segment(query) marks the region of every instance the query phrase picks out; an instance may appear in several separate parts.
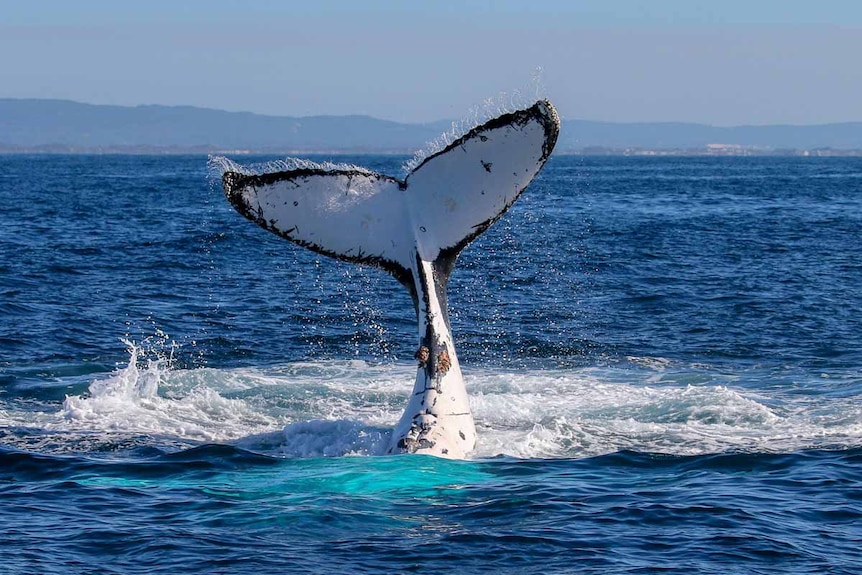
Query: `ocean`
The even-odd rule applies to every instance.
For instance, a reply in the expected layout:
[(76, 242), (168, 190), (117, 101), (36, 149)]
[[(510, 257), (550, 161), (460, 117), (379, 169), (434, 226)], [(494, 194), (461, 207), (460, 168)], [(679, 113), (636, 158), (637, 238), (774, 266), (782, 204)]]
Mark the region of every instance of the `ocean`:
[[(801, 157), (553, 157), (510, 212), (463, 252), (449, 283), (450, 316), (479, 434), (477, 451), (467, 462), (384, 453), (389, 432), (406, 403), (415, 371), (416, 319), (408, 293), (379, 270), (329, 260), (288, 243), (247, 222), (228, 205), (203, 156), (5, 155), (0, 164), (0, 574), (538, 573), (857, 574), (862, 565), (862, 159)], [(398, 175), (405, 159), (388, 155), (328, 158)]]

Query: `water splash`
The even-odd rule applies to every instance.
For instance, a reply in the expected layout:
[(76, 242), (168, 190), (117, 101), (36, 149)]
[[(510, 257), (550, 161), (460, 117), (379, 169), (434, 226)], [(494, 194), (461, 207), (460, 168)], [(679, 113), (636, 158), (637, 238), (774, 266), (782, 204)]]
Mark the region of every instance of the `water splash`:
[[(225, 398), (205, 383), (211, 370), (171, 370), (173, 346), (169, 354), (143, 358), (141, 346), (125, 339), (129, 354), (129, 362), (109, 376), (92, 382), (86, 394), (66, 396), (58, 416), (67, 423), (66, 430), (95, 430), (164, 436), (193, 441), (225, 441), (254, 429), (265, 429), (274, 425), (271, 418), (256, 412), (240, 399)], [(62, 427), (54, 425), (55, 430)]]
[(389, 446), (392, 428), (369, 425), (360, 421), (344, 419), (316, 419), (289, 424), (282, 431), (243, 438), (233, 444), (238, 447), (279, 457), (297, 458), (386, 455)]
[(244, 165), (223, 156), (215, 156), (211, 155), (208, 157), (207, 168), (208, 174), (211, 181), (219, 181), (223, 174), (229, 171), (247, 175), (258, 175), (270, 173), (303, 169), (328, 172), (337, 171), (351, 171), (369, 174), (373, 172), (360, 166), (345, 163), (319, 162), (301, 158), (289, 157), (282, 159)]
[[(764, 397), (732, 386), (736, 378), (698, 372), (677, 372), (660, 366), (657, 370), (596, 370), (532, 372), (487, 377), (472, 390), (474, 401), (470, 403), (480, 427), (478, 456), (503, 454), (524, 458), (547, 457), (592, 457), (625, 450), (676, 455), (697, 455), (730, 452), (779, 453), (811, 448), (862, 446), (862, 429), (858, 417), (859, 410), (851, 405), (838, 407), (833, 404), (804, 405), (796, 397)], [(698, 385), (684, 384), (689, 379), (701, 380)]]
[(442, 151), (471, 130), (496, 117), (527, 108), (538, 100), (539, 89), (537, 85), (536, 90), (537, 97), (533, 98), (516, 89), (510, 92), (501, 92), (495, 97), (485, 99), (481, 104), (475, 105), (459, 120), (453, 121), (450, 128), (435, 139), (427, 143), (414, 154), (402, 167), (403, 176), (415, 169), (427, 158)]
[[(811, 448), (862, 447), (862, 418), (857, 395), (840, 404), (823, 398), (774, 391), (769, 397), (740, 387), (740, 378), (770, 378), (768, 373), (720, 375), (699, 366), (680, 366), (661, 358), (634, 358), (629, 367), (506, 371), (478, 368), (465, 372), (480, 438), (474, 457), (485, 458), (506, 455), (521, 458), (585, 458), (623, 451), (688, 455), (734, 452), (781, 453)], [(53, 437), (47, 451), (62, 451), (83, 433), (88, 440), (77, 447), (88, 449), (99, 436), (105, 444), (127, 445), (134, 436), (132, 443), (188, 446), (208, 442), (224, 443), (276, 457), (298, 458), (382, 454), (409, 391), (404, 383), (416, 367), (411, 363), (376, 364), (360, 360), (313, 360), (260, 369), (178, 369), (170, 366), (169, 355), (147, 357), (139, 345), (129, 343), (129, 362), (107, 377), (94, 380), (85, 394), (67, 396), (58, 412), (15, 411), (6, 405), (0, 418), (7, 427), (29, 426), (31, 433), (21, 441), (31, 441), (37, 427), (45, 434), (66, 434), (68, 439)]]
[[(403, 164), (401, 176), (406, 176), (427, 158), (443, 150), (471, 130), (493, 118), (527, 108), (544, 97), (545, 90), (542, 78), (543, 70), (539, 65), (534, 73), (527, 88), (501, 92), (495, 97), (487, 98), (480, 103), (472, 106), (464, 116), (452, 122), (450, 128), (433, 140), (428, 142), (413, 154), (412, 158)], [(229, 171), (249, 175), (253, 175), (302, 169), (329, 171), (345, 170), (372, 173), (364, 167), (351, 164), (327, 162), (320, 163), (301, 158), (289, 157), (283, 159), (244, 165), (223, 156), (210, 155), (208, 159), (208, 174), (211, 182), (218, 182), (222, 175)]]
[(542, 66), (536, 66), (536, 67), (531, 78), (531, 84), (534, 91), (534, 96), (537, 100), (542, 98), (546, 92), (544, 81), (544, 70)]

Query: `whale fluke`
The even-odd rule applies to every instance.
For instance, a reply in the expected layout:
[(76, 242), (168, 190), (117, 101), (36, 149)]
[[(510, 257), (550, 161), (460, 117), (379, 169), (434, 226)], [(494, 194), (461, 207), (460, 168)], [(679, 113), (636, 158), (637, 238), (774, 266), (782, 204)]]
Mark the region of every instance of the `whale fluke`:
[(411, 293), (418, 319), (417, 377), (408, 405), (393, 434), (390, 452), (422, 453), (462, 459), (474, 448), (476, 438), (473, 420), (449, 325), (446, 284), (459, 252), (501, 217), (540, 171), (554, 147), (559, 131), (559, 118), (551, 103), (542, 99), (530, 107), (496, 117), (476, 127), (418, 164), (403, 180), (356, 167), (305, 167), (256, 175), (227, 171), (221, 177), (227, 199), (241, 214), (271, 232), (318, 253), (341, 260), (378, 267), (391, 273)]

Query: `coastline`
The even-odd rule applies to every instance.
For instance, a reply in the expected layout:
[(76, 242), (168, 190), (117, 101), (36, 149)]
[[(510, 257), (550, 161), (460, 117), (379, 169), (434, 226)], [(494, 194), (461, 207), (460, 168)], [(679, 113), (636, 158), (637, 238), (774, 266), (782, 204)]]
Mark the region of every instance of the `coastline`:
[[(344, 156), (355, 155), (407, 156), (415, 153), (415, 149), (340, 148), (336, 149), (296, 148), (270, 148), (228, 149), (211, 146), (97, 146), (93, 147), (45, 144), (37, 146), (0, 146), (0, 155), (124, 155), (143, 156), (218, 155), (241, 156), (273, 155), (290, 156), (319, 155)], [(744, 157), (748, 156), (767, 157), (862, 157), (862, 149), (844, 149), (822, 148), (805, 149), (787, 148), (764, 148), (722, 144), (698, 148), (642, 148), (638, 147), (616, 148), (589, 146), (581, 148), (557, 150), (553, 155), (566, 156), (681, 157)]]

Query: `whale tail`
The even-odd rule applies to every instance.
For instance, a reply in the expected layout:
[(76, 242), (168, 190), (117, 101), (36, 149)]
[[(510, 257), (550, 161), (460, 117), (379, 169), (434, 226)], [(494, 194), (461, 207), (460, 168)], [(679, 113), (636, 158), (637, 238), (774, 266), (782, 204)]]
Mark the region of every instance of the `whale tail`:
[(378, 267), (391, 273), (411, 293), (419, 322), (418, 368), (415, 386), (406, 410), (393, 435), (391, 452), (419, 452), (452, 457), (464, 457), (475, 445), (475, 430), (449, 327), (445, 286), (459, 252), (500, 218), (539, 172), (553, 149), (559, 133), (559, 118), (551, 103), (543, 99), (528, 108), (504, 114), (479, 125), (418, 164), (403, 180), (356, 167), (328, 167), (309, 164), (295, 169), (252, 175), (227, 170), (221, 178), (226, 196), (237, 211), (265, 229), (306, 248), (337, 259)]

